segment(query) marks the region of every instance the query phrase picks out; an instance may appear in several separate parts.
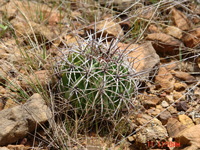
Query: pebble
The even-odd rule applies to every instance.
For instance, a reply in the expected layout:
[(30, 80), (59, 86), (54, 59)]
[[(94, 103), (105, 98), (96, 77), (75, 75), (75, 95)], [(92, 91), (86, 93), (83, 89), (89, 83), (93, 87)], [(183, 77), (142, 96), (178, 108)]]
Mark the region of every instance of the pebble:
[(162, 107), (165, 108), (169, 106), (169, 104), (165, 101), (164, 100), (161, 104)]

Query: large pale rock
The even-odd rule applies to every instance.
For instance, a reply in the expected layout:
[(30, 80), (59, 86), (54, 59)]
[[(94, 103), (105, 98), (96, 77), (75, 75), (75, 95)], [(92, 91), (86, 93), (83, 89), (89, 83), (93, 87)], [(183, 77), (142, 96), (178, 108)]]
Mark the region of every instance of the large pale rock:
[(196, 46), (196, 45), (200, 43), (200, 28), (197, 28), (193, 30), (189, 32), (187, 32), (189, 33), (185, 35), (182, 39), (182, 40), (186, 46), (192, 48)]
[[(128, 60), (132, 65), (133, 68), (138, 72), (142, 72), (141, 75), (145, 76), (143, 77), (148, 77), (149, 74), (155, 66), (156, 66), (160, 63), (160, 59), (153, 47), (151, 43), (152, 42), (148, 42), (141, 45), (137, 44), (133, 44), (128, 47), (126, 51), (127, 54), (128, 52)], [(121, 51), (122, 51), (130, 44), (122, 44), (120, 43), (116, 46), (120, 47)]]
[(187, 146), (187, 149), (195, 150), (200, 149), (200, 125), (196, 125), (194, 126), (193, 126), (182, 131), (174, 137), (176, 142), (180, 142), (181, 144), (181, 146)]
[(6, 147), (0, 147), (0, 150), (11, 150)]
[(13, 143), (22, 138), (26, 136), (29, 132), (33, 132), (38, 123), (43, 123), (47, 121), (47, 120), (51, 118), (51, 112), (49, 108), (47, 106), (45, 102), (39, 94), (35, 94), (31, 97), (30, 97), (24, 105), (17, 106), (12, 108), (0, 111), (0, 146), (3, 146), (9, 143)]
[(151, 33), (153, 34), (148, 34), (146, 38), (146, 40), (153, 41), (154, 41), (153, 46), (156, 51), (159, 55), (163, 55), (164, 56), (168, 54), (169, 55), (175, 55), (179, 53), (179, 49), (178, 51), (179, 46), (183, 43), (182, 42), (169, 35), (162, 33)]
[(150, 148), (148, 146), (148, 141), (152, 141), (153, 143), (157, 143), (157, 141), (161, 141), (159, 142), (165, 141), (168, 137), (168, 136), (167, 132), (165, 128), (162, 124), (158, 119), (154, 118), (151, 122), (152, 123), (150, 123), (138, 131), (134, 137), (136, 142), (136, 146), (140, 148), (145, 150)]

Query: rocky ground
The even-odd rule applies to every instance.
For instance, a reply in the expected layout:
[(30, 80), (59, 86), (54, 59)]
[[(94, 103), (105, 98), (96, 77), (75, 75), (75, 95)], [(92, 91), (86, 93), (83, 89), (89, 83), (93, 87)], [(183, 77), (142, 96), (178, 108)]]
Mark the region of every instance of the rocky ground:
[[(200, 45), (200, 3), (197, 1), (175, 1), (167, 0), (159, 1), (155, 0), (145, 1), (116, 1), (98, 1), (99, 3), (92, 1), (78, 1), (72, 0), (71, 2), (59, 1), (28, 1), (0, 0), (0, 6), (1, 28), (0, 58), (0, 150), (51, 149), (86, 149), (90, 150), (97, 149), (128, 149), (132, 150), (159, 149), (176, 150), (174, 149), (195, 150), (200, 149), (200, 85), (199, 81), (200, 77), (200, 59), (199, 55)], [(60, 118), (53, 117), (60, 113), (62, 107), (57, 108), (54, 104), (54, 97), (49, 96), (50, 87), (55, 87), (59, 77), (55, 76), (55, 70), (54, 66), (59, 59), (60, 61), (67, 49), (79, 44), (77, 41), (86, 39), (89, 33), (97, 32), (96, 36), (109, 37), (105, 45), (109, 45), (114, 40), (122, 38), (115, 46), (129, 55), (128, 61), (134, 62), (132, 68), (137, 71), (135, 78), (139, 79), (140, 83), (138, 87), (138, 92), (135, 96), (134, 106), (137, 106), (133, 115), (125, 116), (130, 128), (126, 135), (122, 132), (114, 136), (112, 140), (101, 137), (92, 131), (88, 135), (81, 133), (69, 133), (62, 125), (58, 124)], [(62, 141), (66, 135), (68, 138), (67, 142)], [(126, 124), (124, 122), (121, 128), (125, 128)], [(71, 127), (70, 131), (77, 127)]]

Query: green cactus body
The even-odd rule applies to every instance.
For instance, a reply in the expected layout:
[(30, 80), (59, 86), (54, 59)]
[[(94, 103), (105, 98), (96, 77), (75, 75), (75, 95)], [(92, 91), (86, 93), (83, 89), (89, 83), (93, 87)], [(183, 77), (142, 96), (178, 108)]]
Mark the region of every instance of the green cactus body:
[(117, 58), (113, 56), (112, 60), (107, 61), (101, 57), (89, 54), (85, 52), (83, 53), (75, 52), (69, 55), (67, 59), (63, 64), (61, 68), (62, 72), (62, 80), (61, 89), (64, 94), (64, 97), (69, 100), (73, 107), (78, 109), (78, 113), (81, 114), (88, 112), (97, 114), (105, 116), (106, 114), (110, 113), (114, 114), (120, 110), (121, 108), (128, 107), (128, 102), (131, 100), (134, 86), (133, 81), (125, 75), (129, 73), (127, 68), (120, 62), (117, 63)]

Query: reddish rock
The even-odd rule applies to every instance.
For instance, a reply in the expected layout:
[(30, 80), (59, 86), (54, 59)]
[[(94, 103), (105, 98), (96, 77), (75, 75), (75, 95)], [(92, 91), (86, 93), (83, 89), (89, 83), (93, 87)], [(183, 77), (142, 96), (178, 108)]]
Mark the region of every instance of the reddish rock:
[(185, 127), (187, 126), (185, 126), (178, 121), (177, 119), (173, 118), (169, 118), (167, 124), (167, 129), (169, 136), (170, 137), (174, 137), (175, 136), (181, 131), (187, 128)]
[(182, 40), (186, 46), (192, 48), (196, 46), (196, 45), (200, 43), (200, 28), (197, 28), (193, 30), (189, 32), (187, 32), (189, 33), (185, 35), (182, 39)]
[(159, 55), (163, 55), (164, 56), (168, 54), (169, 55), (175, 55), (179, 53), (178, 49), (182, 43), (182, 42), (169, 35), (162, 33), (151, 33), (153, 34), (148, 34), (146, 38), (146, 40), (154, 41), (153, 46), (156, 51)]
[(158, 103), (160, 99), (160, 97), (159, 99), (156, 95), (155, 97), (149, 98), (149, 99), (144, 101), (144, 104), (143, 104), (146, 109), (147, 109), (151, 107), (156, 107), (156, 106)]
[(179, 91), (177, 92), (185, 91), (187, 87), (187, 86), (188, 85), (183, 82), (179, 82), (181, 83), (176, 83), (174, 86), (174, 90)]
[(190, 150), (188, 149), (195, 150), (200, 149), (200, 125), (195, 125), (180, 132), (174, 137), (176, 142), (180, 142), (182, 147), (188, 146), (184, 149), (188, 148), (186, 149)]
[(196, 81), (195, 77), (194, 77), (188, 73), (187, 72), (177, 71), (171, 71), (172, 75), (181, 80), (184, 81), (189, 84), (191, 83), (195, 83)]
[(174, 77), (172, 76), (170, 72), (167, 71), (165, 67), (161, 67), (163, 68), (160, 68), (158, 73), (155, 77), (155, 84), (160, 86), (162, 90), (166, 92), (167, 93), (169, 93), (173, 91), (173, 88), (175, 81)]
[(160, 33), (161, 32), (157, 26), (153, 24), (151, 24), (148, 28), (149, 33)]
[(164, 126), (166, 124), (169, 118), (172, 118), (172, 116), (169, 111), (164, 111), (164, 112), (160, 114), (158, 118), (162, 123)]
[(181, 102), (176, 103), (176, 107), (178, 111), (186, 111), (188, 108), (187, 103), (184, 101), (179, 101)]
[(186, 30), (190, 30), (191, 26), (191, 22), (189, 20), (183, 13), (179, 11), (174, 8), (172, 10), (172, 19), (175, 25), (180, 29), (185, 31)]

